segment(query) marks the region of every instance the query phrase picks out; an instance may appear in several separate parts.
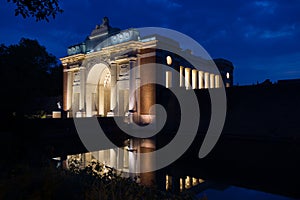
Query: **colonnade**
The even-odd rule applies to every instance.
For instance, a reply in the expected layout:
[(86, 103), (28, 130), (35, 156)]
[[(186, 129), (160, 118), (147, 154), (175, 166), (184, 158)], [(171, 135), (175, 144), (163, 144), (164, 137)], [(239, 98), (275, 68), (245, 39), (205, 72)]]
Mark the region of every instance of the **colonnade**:
[[(202, 71), (186, 67), (180, 66), (180, 71), (179, 86), (181, 87), (185, 87), (187, 90), (192, 89), (203, 89), (214, 88), (218, 88), (222, 87), (221, 81), (221, 77), (220, 75)], [(170, 71), (166, 71), (166, 87), (168, 88), (172, 87), (172, 72)]]

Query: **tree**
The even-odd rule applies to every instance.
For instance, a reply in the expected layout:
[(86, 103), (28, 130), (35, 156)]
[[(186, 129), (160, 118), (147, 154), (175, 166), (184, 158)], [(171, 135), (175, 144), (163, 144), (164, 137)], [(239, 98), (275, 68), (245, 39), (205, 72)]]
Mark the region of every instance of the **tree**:
[(34, 102), (37, 98), (53, 95), (58, 90), (53, 89), (51, 84), (57, 82), (58, 84), (61, 80), (53, 80), (53, 78), (59, 78), (57, 61), (56, 57), (48, 53), (45, 47), (41, 46), (36, 40), (33, 40), (22, 38), (18, 45), (9, 45), (11, 46), (0, 45), (0, 69), (1, 67), (0, 83), (3, 89), (0, 101), (1, 105), (5, 105), (1, 107), (2, 114), (4, 110), (6, 114), (11, 115), (14, 113), (21, 116), (33, 110)]
[(6, 0), (15, 4), (16, 6), (15, 12), (15, 16), (22, 15), (23, 18), (31, 17), (35, 17), (36, 21), (47, 20), (45, 21), (49, 22), (49, 17), (53, 16), (51, 17), (54, 19), (56, 15), (63, 12), (59, 5), (59, 0)]

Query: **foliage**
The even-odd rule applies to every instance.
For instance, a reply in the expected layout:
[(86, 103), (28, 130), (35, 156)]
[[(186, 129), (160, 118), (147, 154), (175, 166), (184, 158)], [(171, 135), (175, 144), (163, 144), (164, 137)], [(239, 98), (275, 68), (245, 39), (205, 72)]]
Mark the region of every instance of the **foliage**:
[(21, 15), (23, 18), (32, 17), (33, 17), (38, 21), (47, 20), (45, 21), (49, 22), (49, 17), (51, 17), (54, 19), (56, 15), (63, 12), (59, 5), (59, 0), (8, 0), (6, 1), (11, 2), (15, 4), (16, 6), (15, 12), (15, 16)]
[(188, 194), (174, 195), (170, 193), (160, 191), (155, 188), (151, 188), (143, 186), (137, 183), (131, 178), (125, 178), (119, 173), (114, 170), (103, 165), (98, 162), (92, 162), (90, 165), (83, 169), (72, 171), (74, 170), (61, 170), (51, 167), (46, 168), (42, 170), (31, 170), (15, 175), (5, 182), (0, 182), (0, 199), (70, 199), (74, 200), (79, 199), (104, 200), (131, 200), (136, 199), (151, 200), (160, 199), (158, 200), (177, 199), (193, 199), (191, 195)]
[[(0, 69), (1, 67), (0, 84), (4, 87), (2, 91), (3, 96), (0, 100), (1, 105), (6, 105), (0, 109), (2, 109), (3, 113), (16, 113), (17, 116), (23, 116), (30, 111), (32, 112), (33, 107), (36, 106), (35, 100), (37, 97), (41, 97), (61, 95), (62, 68), (58, 66), (56, 57), (48, 53), (45, 47), (40, 45), (36, 40), (22, 38), (18, 44), (8, 46), (0, 45)], [(38, 108), (39, 111), (44, 108)]]

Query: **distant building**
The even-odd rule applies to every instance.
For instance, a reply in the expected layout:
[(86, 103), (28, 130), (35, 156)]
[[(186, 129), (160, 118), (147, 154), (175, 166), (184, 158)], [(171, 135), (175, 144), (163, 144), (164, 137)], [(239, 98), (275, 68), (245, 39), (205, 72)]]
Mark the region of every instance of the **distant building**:
[(284, 80), (278, 80), (278, 82), (277, 83), (281, 85), (296, 85), (300, 84), (300, 79), (288, 79)]
[[(136, 87), (143, 83), (144, 80), (163, 78), (167, 87), (182, 87), (188, 89), (205, 89), (209, 88), (230, 87), (233, 83), (233, 66), (231, 62), (224, 59), (214, 59), (215, 63), (220, 71), (219, 76), (210, 66), (212, 62), (194, 55), (188, 50), (183, 51), (180, 47), (178, 42), (168, 38), (158, 35), (152, 35), (141, 39), (139, 31), (135, 29), (122, 30), (110, 27), (108, 18), (105, 17), (101, 25), (97, 25), (96, 27), (83, 43), (68, 47), (68, 56), (60, 59), (64, 67), (64, 77), (63, 110), (68, 112), (69, 117), (113, 116), (123, 116), (132, 112), (136, 113), (141, 121), (146, 123), (150, 116), (149, 109), (155, 102), (155, 95), (156, 89), (155, 85), (147, 85), (140, 88), (135, 92), (130, 92)], [(166, 46), (170, 46), (190, 59), (194, 61), (200, 66), (204, 66), (203, 71), (198, 70), (182, 57), (177, 54), (159, 49), (159, 45)], [(155, 70), (156, 63), (163, 64), (179, 72), (178, 76), (168, 70), (159, 72)], [(153, 65), (153, 67), (144, 67), (139, 70), (133, 71), (129, 70), (138, 66), (142, 66), (148, 64)]]

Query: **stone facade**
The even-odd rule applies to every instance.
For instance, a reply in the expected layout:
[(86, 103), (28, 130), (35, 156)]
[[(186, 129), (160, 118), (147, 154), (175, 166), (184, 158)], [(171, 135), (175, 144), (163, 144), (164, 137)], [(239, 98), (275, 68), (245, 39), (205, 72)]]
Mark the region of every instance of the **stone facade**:
[[(219, 75), (208, 67), (204, 67), (202, 72), (194, 67), (175, 51), (183, 54), (203, 66), (210, 66), (210, 61), (194, 56), (187, 50), (183, 52), (180, 47), (178, 42), (162, 36), (156, 35), (141, 38), (138, 30), (134, 29), (121, 30), (110, 26), (107, 18), (104, 18), (102, 24), (96, 27), (83, 43), (69, 47), (67, 56), (60, 59), (64, 68), (63, 110), (67, 112), (69, 117), (115, 116), (135, 115), (134, 119), (139, 123), (149, 123), (153, 114), (149, 111), (151, 106), (155, 103), (156, 85), (143, 83), (155, 81), (160, 78), (164, 79), (167, 87), (182, 87), (188, 89), (195, 89), (216, 88), (225, 86), (228, 87), (233, 84), (233, 66), (231, 62), (223, 59), (216, 59), (215, 62), (220, 71)], [(164, 70), (166, 71), (157, 70), (156, 64), (163, 64), (178, 72), (181, 75), (175, 76), (172, 71)], [(164, 51), (159, 48), (162, 45), (172, 45), (173, 52)]]

